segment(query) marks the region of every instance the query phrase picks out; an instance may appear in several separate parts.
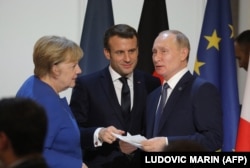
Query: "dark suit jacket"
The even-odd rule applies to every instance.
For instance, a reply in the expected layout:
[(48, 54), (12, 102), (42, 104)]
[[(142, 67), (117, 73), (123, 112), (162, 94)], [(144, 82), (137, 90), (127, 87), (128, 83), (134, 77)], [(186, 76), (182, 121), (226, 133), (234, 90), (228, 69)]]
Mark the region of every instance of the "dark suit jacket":
[(71, 99), (70, 106), (76, 118), (78, 123), (81, 128), (82, 144), (84, 158), (84, 162), (90, 167), (120, 167), (126, 164), (126, 156), (120, 152), (117, 142), (112, 145), (105, 143), (100, 147), (95, 148), (93, 142), (94, 131), (99, 127), (107, 127), (112, 125), (117, 128), (128, 132), (133, 135), (142, 133), (143, 127), (145, 106), (147, 94), (149, 93), (160, 85), (160, 80), (149, 74), (139, 71), (134, 71), (134, 102), (130, 117), (130, 122), (126, 123), (123, 118), (121, 108), (116, 95), (114, 87), (108, 67), (96, 73), (79, 77), (76, 82), (76, 85), (73, 90)]
[[(214, 151), (222, 147), (222, 110), (220, 96), (215, 86), (207, 82), (204, 83), (197, 89), (195, 94), (191, 93), (192, 85), (195, 78), (188, 71), (180, 80), (175, 87), (170, 96), (164, 108), (162, 116), (159, 125), (159, 129), (158, 136), (164, 136), (168, 138), (169, 142), (176, 140), (185, 139), (190, 140), (194, 140), (198, 142), (204, 146), (210, 151)], [(157, 89), (148, 96), (146, 114), (146, 137), (152, 138), (153, 134), (153, 129), (155, 114), (161, 90), (160, 86), (158, 89)]]
[(44, 158), (42, 157), (36, 157), (28, 159), (13, 167), (14, 168), (49, 168)]

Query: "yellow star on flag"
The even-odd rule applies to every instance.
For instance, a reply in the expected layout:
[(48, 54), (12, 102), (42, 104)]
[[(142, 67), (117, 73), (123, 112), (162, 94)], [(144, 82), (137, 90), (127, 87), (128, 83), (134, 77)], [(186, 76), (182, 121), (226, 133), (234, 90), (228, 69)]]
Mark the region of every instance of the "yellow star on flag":
[(230, 24), (228, 25), (231, 31), (230, 39), (231, 38), (235, 37), (234, 36), (234, 29), (232, 25)]
[(208, 49), (212, 47), (215, 47), (218, 51), (219, 49), (219, 43), (221, 40), (222, 39), (218, 37), (217, 34), (216, 30), (214, 30), (212, 36), (204, 36), (208, 41), (209, 42), (207, 48)]
[(196, 59), (195, 63), (194, 70), (196, 73), (196, 74), (200, 75), (200, 67), (204, 65), (206, 63), (204, 62), (200, 62)]

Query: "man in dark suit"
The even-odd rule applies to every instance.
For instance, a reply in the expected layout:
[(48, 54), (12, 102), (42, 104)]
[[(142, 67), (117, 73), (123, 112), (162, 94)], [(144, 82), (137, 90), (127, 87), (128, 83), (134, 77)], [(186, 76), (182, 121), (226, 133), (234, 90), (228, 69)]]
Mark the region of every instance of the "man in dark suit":
[(47, 119), (46, 114), (44, 108), (34, 102), (30, 99), (20, 98), (4, 98), (0, 100), (0, 159), (6, 167), (17, 168), (48, 168), (47, 164), (45, 160), (42, 155), (43, 147), (46, 134), (47, 130)]
[(238, 60), (239, 67), (244, 69), (246, 72), (248, 69), (249, 60), (250, 52), (250, 30), (246, 30), (242, 32), (235, 38), (234, 42), (235, 52), (236, 59)]
[[(216, 151), (222, 147), (222, 110), (219, 92), (215, 86), (199, 78), (195, 79), (195, 77), (191, 74), (187, 68), (188, 59), (190, 50), (190, 46), (188, 38), (181, 32), (174, 30), (170, 30), (161, 32), (154, 41), (153, 50), (153, 61), (156, 72), (164, 78), (163, 86), (167, 85), (167, 89), (165, 91), (160, 87), (154, 91), (148, 96), (146, 112), (146, 136), (148, 140), (142, 142), (142, 149), (146, 151), (162, 151), (167, 145), (176, 140), (188, 140), (195, 141), (204, 146), (207, 151)], [(165, 92), (166, 94), (166, 98), (163, 102), (163, 107), (160, 102)], [(161, 106), (163, 110), (158, 110)]]
[[(109, 66), (98, 72), (80, 77), (77, 80), (71, 96), (70, 106), (76, 118), (81, 130), (82, 144), (84, 159), (88, 167), (119, 167), (119, 168), (132, 166), (136, 163), (138, 149), (135, 147), (124, 142), (117, 140), (113, 133), (124, 135), (128, 132), (132, 135), (141, 134), (143, 130), (143, 119), (147, 95), (160, 85), (160, 80), (147, 73), (135, 70), (138, 58), (138, 46), (137, 33), (134, 28), (124, 24), (121, 24), (110, 27), (105, 33), (104, 40), (104, 53), (106, 57), (110, 62)], [(120, 77), (126, 77), (129, 88), (129, 96), (130, 102), (128, 111), (122, 110), (121, 104), (123, 104), (122, 92), (122, 88), (124, 84), (120, 81)]]

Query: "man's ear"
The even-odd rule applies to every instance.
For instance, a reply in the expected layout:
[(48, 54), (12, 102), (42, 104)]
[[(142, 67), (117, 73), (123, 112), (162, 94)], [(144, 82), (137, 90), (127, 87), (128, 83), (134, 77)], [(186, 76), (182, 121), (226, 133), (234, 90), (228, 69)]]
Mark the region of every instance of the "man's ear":
[(4, 132), (0, 131), (0, 150), (4, 149), (5, 148), (6, 148), (8, 141), (9, 141), (7, 136)]
[(187, 60), (188, 55), (188, 51), (189, 52), (187, 48), (182, 48), (181, 51), (181, 59), (182, 61)]
[(104, 54), (106, 58), (106, 59), (110, 60), (110, 51), (108, 49), (104, 48)]

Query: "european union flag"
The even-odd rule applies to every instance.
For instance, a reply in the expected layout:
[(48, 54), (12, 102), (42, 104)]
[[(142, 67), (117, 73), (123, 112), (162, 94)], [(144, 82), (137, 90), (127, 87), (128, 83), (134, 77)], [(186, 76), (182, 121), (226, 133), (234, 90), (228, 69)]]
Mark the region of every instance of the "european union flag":
[(94, 72), (103, 68), (108, 65), (108, 61), (105, 57), (103, 51), (104, 47), (103, 44), (103, 40), (105, 32), (109, 27), (114, 25), (113, 11), (112, 6), (112, 1), (110, 0), (88, 0), (88, 2), (85, 17), (83, 28), (80, 45), (84, 52), (84, 57), (80, 60), (79, 64), (83, 72), (83, 74), (86, 74)]
[(224, 137), (222, 151), (233, 151), (235, 147), (239, 117), (240, 113), (239, 104), (238, 88), (237, 83), (236, 64), (236, 60), (234, 55), (233, 34), (233, 29), (231, 11), (230, 0), (207, 0), (207, 3), (205, 11), (198, 50), (197, 61), (196, 59), (194, 70), (194, 75), (197, 75), (207, 80), (216, 85), (220, 92), (222, 98), (223, 118), (223, 133), (224, 131), (223, 139)]

